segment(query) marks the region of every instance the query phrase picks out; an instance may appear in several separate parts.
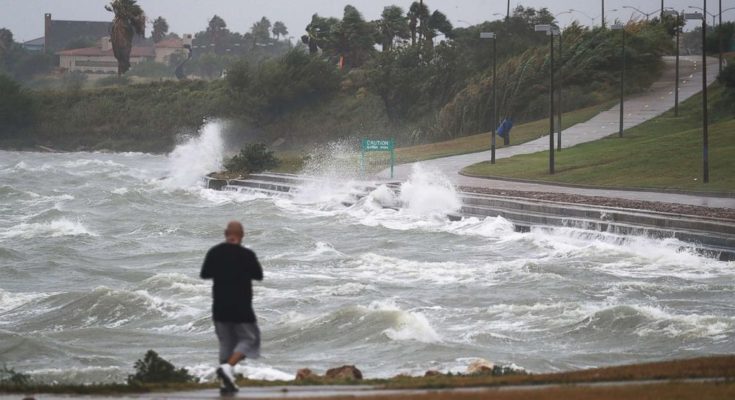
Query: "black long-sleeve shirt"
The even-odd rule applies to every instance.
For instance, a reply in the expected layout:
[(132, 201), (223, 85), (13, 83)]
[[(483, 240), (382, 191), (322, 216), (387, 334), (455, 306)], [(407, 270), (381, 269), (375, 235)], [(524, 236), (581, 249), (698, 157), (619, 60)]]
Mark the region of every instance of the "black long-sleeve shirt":
[(256, 322), (256, 317), (252, 307), (252, 280), (262, 281), (263, 277), (262, 268), (254, 252), (240, 245), (222, 243), (211, 248), (205, 257), (200, 276), (204, 279), (213, 279), (213, 317), (215, 321), (224, 322), (251, 323)]

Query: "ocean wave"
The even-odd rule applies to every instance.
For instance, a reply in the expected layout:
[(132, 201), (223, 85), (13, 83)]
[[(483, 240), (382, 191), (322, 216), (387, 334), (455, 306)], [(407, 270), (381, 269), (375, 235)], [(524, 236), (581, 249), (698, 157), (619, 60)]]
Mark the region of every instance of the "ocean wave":
[(0, 238), (4, 239), (15, 238), (21, 238), (25, 239), (72, 236), (87, 236), (94, 237), (98, 235), (92, 232), (79, 221), (72, 221), (65, 218), (61, 218), (49, 222), (29, 223), (22, 223), (0, 231)]
[[(330, 311), (326, 314), (314, 316), (291, 312), (282, 315), (280, 321), (275, 321), (278, 326), (276, 336), (284, 335), (276, 340), (291, 342), (295, 340), (308, 342), (312, 340), (341, 341), (349, 342), (357, 338), (370, 341), (413, 341), (423, 343), (442, 343), (442, 338), (432, 325), (424, 313), (419, 310), (404, 310), (397, 305), (394, 300), (371, 301), (367, 306), (359, 305), (345, 307)], [(297, 327), (297, 330), (287, 329)]]
[(475, 282), (480, 279), (487, 285), (497, 282), (498, 277), (495, 273), (503, 267), (504, 263), (487, 264), (452, 262), (435, 262), (410, 260), (371, 253), (361, 254), (358, 259), (350, 262), (357, 264), (357, 268), (349, 273), (356, 279), (370, 281), (386, 281), (407, 284), (421, 281), (444, 285)]
[(664, 336), (671, 338), (721, 338), (735, 327), (735, 320), (731, 317), (725, 317), (712, 315), (686, 314), (675, 314), (658, 307), (646, 305), (616, 305), (618, 306), (605, 307), (591, 314), (576, 324), (570, 333), (577, 335), (581, 334), (594, 337), (597, 333), (607, 335), (634, 335), (640, 337), (658, 338)]
[(172, 321), (182, 317), (190, 318), (201, 313), (198, 309), (155, 296), (144, 290), (117, 290), (102, 286), (87, 292), (74, 292), (62, 293), (49, 296), (42, 300), (33, 304), (35, 311), (42, 310), (41, 314), (18, 323), (29, 329), (39, 330), (46, 329), (68, 329), (97, 327), (116, 328), (133, 324), (149, 326), (158, 326), (161, 321)]
[(22, 306), (30, 302), (47, 296), (47, 294), (39, 293), (27, 293), (11, 292), (1, 289), (0, 290), (0, 313), (6, 312)]
[(200, 279), (191, 277), (180, 273), (161, 273), (144, 280), (138, 285), (138, 289), (151, 293), (162, 294), (173, 297), (173, 296), (185, 298), (194, 301), (202, 300), (203, 297), (209, 297), (211, 289), (211, 284)]

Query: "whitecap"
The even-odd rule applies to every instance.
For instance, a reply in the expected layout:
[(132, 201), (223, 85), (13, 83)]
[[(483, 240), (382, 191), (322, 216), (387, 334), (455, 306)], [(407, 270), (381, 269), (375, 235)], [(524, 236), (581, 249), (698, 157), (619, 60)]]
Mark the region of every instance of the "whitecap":
[(98, 235), (88, 230), (80, 221), (72, 221), (65, 218), (61, 218), (53, 221), (40, 223), (22, 223), (0, 231), (0, 238), (6, 239), (19, 237), (24, 239), (37, 238), (59, 237), (68, 236), (89, 236), (93, 237)]

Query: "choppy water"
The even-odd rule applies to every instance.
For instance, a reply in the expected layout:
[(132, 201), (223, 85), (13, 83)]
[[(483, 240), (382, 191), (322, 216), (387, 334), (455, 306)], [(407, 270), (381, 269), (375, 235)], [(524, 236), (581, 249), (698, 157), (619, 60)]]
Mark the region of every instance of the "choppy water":
[(460, 371), (475, 357), (522, 366), (534, 372), (735, 352), (735, 265), (676, 251), (677, 242), (600, 235), (568, 229), (515, 233), (510, 223), (499, 218), (448, 223), (435, 215), (458, 205), (452, 191), (419, 173), (401, 193), (410, 208), (399, 212), (378, 207), (390, 195), (380, 190), (367, 201), (350, 208), (340, 205), (339, 194), (346, 186), (308, 188), (294, 200), (205, 190), (196, 186), (199, 174), (217, 166), (221, 146), (214, 126), (201, 139), (179, 147), (171, 157), (140, 154), (52, 154), (0, 152), (0, 362), (45, 381), (121, 381), (131, 370), (134, 361), (150, 348), (203, 377), (211, 377), (217, 352), (209, 314), (209, 283), (197, 279), (204, 251), (218, 242), (225, 222), (235, 217), (247, 224), (247, 245), (257, 251), (265, 267), (266, 280), (256, 288), (256, 307), (264, 337), (263, 358), (241, 369), (250, 378), (290, 378), (298, 367), (320, 370), (349, 362), (358, 365), (368, 376), (381, 377), (404, 373), (419, 374), (430, 368)]

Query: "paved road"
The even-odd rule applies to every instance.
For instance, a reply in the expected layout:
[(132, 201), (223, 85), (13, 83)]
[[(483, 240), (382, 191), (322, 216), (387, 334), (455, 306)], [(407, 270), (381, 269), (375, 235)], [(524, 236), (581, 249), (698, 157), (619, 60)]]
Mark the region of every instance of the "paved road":
[[(425, 166), (442, 171), (457, 185), (512, 190), (562, 193), (619, 198), (634, 200), (655, 201), (714, 207), (735, 208), (735, 199), (665, 193), (602, 189), (577, 188), (544, 184), (525, 183), (488, 179), (472, 178), (458, 175), (464, 167), (477, 163), (490, 160), (490, 150), (470, 154), (448, 157), (420, 162)], [(675, 83), (675, 58), (665, 57), (666, 68), (661, 78), (646, 92), (626, 98), (624, 128), (628, 129), (656, 117), (673, 108)], [(618, 132), (619, 124), (619, 104), (607, 111), (603, 112), (586, 122), (575, 125), (562, 132), (563, 147), (569, 147), (582, 143), (598, 140)], [(701, 91), (702, 74), (701, 69), (701, 57), (689, 56), (681, 58), (679, 101), (685, 100)], [(538, 139), (522, 144), (496, 150), (496, 159), (548, 150), (549, 139), (546, 135)], [(396, 167), (396, 179), (405, 180), (410, 174), (413, 164), (404, 164)], [(717, 58), (709, 58), (707, 67), (708, 71), (708, 82), (713, 82), (717, 75)], [(389, 171), (380, 172), (379, 177), (384, 179), (389, 176)]]

